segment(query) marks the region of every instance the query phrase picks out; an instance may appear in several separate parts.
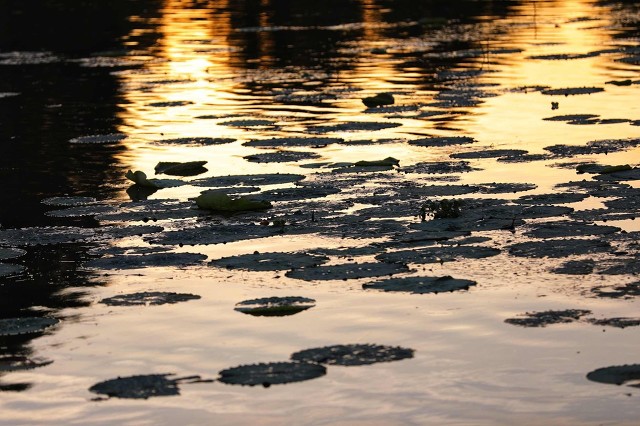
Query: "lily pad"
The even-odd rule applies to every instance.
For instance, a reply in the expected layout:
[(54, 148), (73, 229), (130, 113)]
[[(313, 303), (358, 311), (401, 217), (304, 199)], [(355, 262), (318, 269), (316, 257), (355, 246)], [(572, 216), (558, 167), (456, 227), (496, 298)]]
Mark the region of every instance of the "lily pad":
[(277, 123), (271, 120), (263, 119), (239, 119), (237, 120), (232, 120), (219, 123), (221, 125), (233, 127), (254, 127), (273, 126)]
[(317, 266), (326, 263), (329, 259), (325, 256), (321, 256), (302, 253), (282, 253), (278, 252), (264, 253), (254, 252), (256, 253), (225, 257), (211, 261), (209, 265), (230, 269), (238, 269), (258, 271), (275, 271)]
[(594, 93), (603, 92), (604, 90), (603, 88), (595, 87), (570, 87), (568, 88), (550, 89), (546, 89), (541, 91), (542, 94), (555, 96), (560, 95), (564, 96), (577, 95), (590, 94)]
[(420, 264), (449, 262), (464, 259), (477, 259), (495, 256), (499, 254), (500, 250), (495, 248), (470, 245), (465, 246), (440, 246), (390, 252), (377, 255), (376, 259), (384, 262), (401, 263), (399, 264), (410, 263)]
[(43, 204), (51, 206), (66, 207), (72, 207), (83, 206), (95, 203), (96, 199), (92, 197), (70, 196), (61, 196), (59, 197), (50, 197), (43, 200), (42, 201)]
[(594, 325), (601, 326), (609, 326), (619, 328), (623, 328), (636, 326), (640, 326), (640, 318), (633, 318), (617, 317), (612, 318), (596, 319), (590, 319), (589, 322)]
[(48, 365), (54, 362), (48, 359), (42, 358), (28, 358), (24, 356), (12, 355), (5, 355), (0, 357), (0, 373), (4, 372), (15, 371), (19, 371), (32, 369)]
[(221, 225), (213, 224), (172, 231), (168, 231), (156, 236), (145, 237), (145, 240), (153, 244), (168, 245), (203, 245), (227, 243), (252, 239), (268, 237), (281, 234), (281, 230), (275, 227), (249, 224)]
[(556, 221), (536, 224), (524, 234), (531, 237), (540, 238), (576, 237), (578, 236), (601, 235), (616, 233), (622, 229), (612, 226), (606, 226), (568, 221)]
[(159, 162), (154, 169), (156, 174), (163, 174), (181, 176), (194, 176), (206, 172), (207, 170), (204, 166), (208, 161), (192, 161), (190, 162)]
[(395, 274), (409, 271), (406, 265), (374, 262), (369, 262), (365, 263), (354, 263), (334, 265), (311, 267), (297, 269), (290, 271), (285, 274), (287, 277), (309, 281), (316, 280), (342, 280), (355, 279)]
[(587, 275), (592, 273), (594, 269), (595, 263), (593, 260), (574, 260), (565, 262), (561, 266), (557, 267), (552, 270), (553, 273), (571, 275)]
[(587, 374), (587, 379), (596, 382), (608, 384), (622, 385), (626, 384), (633, 387), (640, 387), (640, 364), (631, 364), (629, 365), (613, 366), (597, 369)]
[(109, 397), (125, 398), (130, 399), (147, 399), (151, 397), (164, 396), (172, 396), (179, 395), (178, 379), (168, 379), (173, 374), (152, 374), (150, 375), (140, 375), (125, 377), (120, 377), (98, 383), (89, 388), (89, 392), (105, 395)]
[(4, 263), (0, 263), (0, 277), (2, 277), (16, 275), (23, 272), (25, 269), (25, 267), (21, 265), (12, 264)]
[(320, 158), (321, 156), (318, 154), (311, 152), (283, 151), (278, 151), (278, 152), (255, 154), (243, 157), (246, 161), (257, 163), (270, 163), (293, 162), (304, 160)]
[(170, 107), (177, 107), (191, 105), (195, 103), (191, 101), (160, 101), (158, 102), (154, 102), (147, 104), (148, 106), (153, 107), (159, 108)]
[(367, 108), (372, 108), (387, 105), (392, 105), (395, 101), (393, 95), (390, 93), (385, 92), (383, 93), (379, 93), (374, 96), (368, 97), (363, 98), (362, 101)]
[(94, 269), (116, 270), (125, 269), (134, 269), (150, 267), (165, 267), (169, 266), (178, 267), (201, 264), (201, 262), (207, 259), (207, 256), (199, 253), (153, 253), (142, 255), (119, 255), (94, 259), (84, 263), (82, 267)]
[(46, 330), (47, 328), (59, 323), (59, 320), (53, 318), (35, 317), (22, 317), (16, 318), (0, 319), (0, 336), (22, 335), (25, 334), (40, 333)]
[(228, 187), (240, 185), (249, 186), (258, 186), (282, 184), (297, 182), (304, 179), (306, 176), (298, 174), (277, 173), (273, 174), (236, 175), (234, 175), (213, 177), (193, 180), (189, 182), (191, 185), (205, 187)]
[(565, 204), (578, 202), (584, 200), (589, 196), (588, 194), (574, 193), (563, 193), (540, 194), (526, 195), (519, 198), (513, 201), (520, 204)]
[(276, 148), (297, 147), (323, 147), (332, 144), (340, 143), (344, 141), (342, 138), (314, 137), (285, 137), (283, 138), (277, 138), (257, 140), (253, 140), (243, 143), (243, 146), (254, 147)]
[(184, 182), (174, 179), (148, 179), (145, 173), (141, 171), (137, 171), (133, 172), (130, 169), (125, 175), (125, 177), (141, 187), (146, 188), (157, 189), (175, 187), (179, 186), (184, 185)]
[(6, 260), (11, 259), (18, 258), (26, 254), (27, 253), (25, 250), (17, 248), (9, 247), (0, 247), (0, 260)]
[(127, 134), (113, 133), (114, 134), (93, 135), (83, 136), (70, 139), (69, 142), (73, 144), (112, 144), (117, 143), (127, 138)]
[(376, 282), (363, 284), (363, 289), (372, 289), (381, 290), (387, 292), (406, 292), (414, 294), (421, 294), (449, 292), (460, 290), (468, 290), (470, 286), (475, 286), (477, 282), (463, 279), (456, 279), (450, 276), (444, 276), (442, 277), (413, 277), (393, 278)]
[(598, 240), (576, 239), (560, 239), (556, 240), (552, 240), (529, 242), (516, 243), (508, 247), (510, 254), (519, 257), (523, 257), (542, 258), (546, 257), (553, 258), (561, 258), (573, 255), (577, 255), (608, 252), (612, 250), (611, 245), (607, 242)]
[(74, 227), (55, 226), (49, 227), (35, 227), (15, 229), (6, 229), (0, 230), (0, 244), (12, 246), (28, 246), (83, 242), (89, 239), (95, 235), (95, 229)]
[(428, 174), (438, 174), (461, 173), (470, 172), (478, 169), (471, 167), (467, 161), (458, 161), (456, 162), (424, 162), (415, 164), (407, 167), (403, 167), (403, 171), (407, 173)]
[(640, 168), (634, 168), (626, 170), (614, 171), (607, 173), (601, 174), (593, 178), (602, 181), (621, 181), (640, 180)]
[(259, 194), (274, 201), (282, 201), (301, 200), (315, 198), (321, 198), (341, 192), (340, 189), (327, 186), (314, 186), (308, 185), (304, 187), (276, 189), (264, 191)]
[(548, 325), (562, 323), (570, 323), (580, 319), (583, 316), (591, 314), (591, 311), (578, 309), (569, 309), (558, 311), (552, 310), (540, 312), (533, 312), (524, 314), (524, 316), (519, 318), (509, 318), (505, 320), (506, 323), (526, 327), (544, 327)]
[(640, 282), (635, 282), (617, 286), (599, 286), (592, 289), (592, 292), (596, 294), (598, 297), (617, 298), (630, 298), (640, 296)]
[(465, 136), (450, 136), (446, 137), (431, 137), (412, 140), (408, 141), (410, 145), (426, 147), (439, 147), (461, 145), (467, 144), (471, 144), (477, 142), (477, 140), (471, 137)]
[(270, 202), (262, 200), (257, 200), (250, 196), (246, 196), (237, 198), (232, 198), (224, 192), (213, 190), (203, 192), (200, 196), (194, 198), (198, 208), (218, 212), (231, 212), (254, 211), (260, 211), (268, 209), (273, 206)]
[(46, 212), (45, 215), (51, 217), (81, 217), (94, 216), (107, 213), (113, 212), (116, 210), (114, 206), (100, 205), (87, 205), (85, 206), (79, 206), (53, 210)]
[(273, 362), (248, 365), (244, 365), (219, 371), (220, 376), (218, 380), (223, 383), (253, 386), (260, 385), (267, 387), (277, 384), (282, 384), (309, 380), (320, 377), (326, 374), (326, 368), (321, 365), (311, 363), (299, 362)]
[(255, 316), (287, 316), (295, 314), (311, 308), (315, 306), (315, 300), (303, 297), (290, 296), (288, 297), (273, 297), (254, 299), (243, 301), (236, 304), (235, 310), (247, 314)]
[(514, 157), (524, 155), (529, 152), (525, 150), (513, 149), (494, 149), (492, 150), (485, 150), (469, 152), (459, 153), (455, 153), (450, 155), (451, 158), (466, 159), (480, 159), (491, 158), (510, 157)]
[(311, 362), (321, 364), (349, 366), (368, 365), (380, 362), (390, 362), (413, 358), (415, 350), (406, 348), (369, 344), (350, 344), (348, 345), (336, 345), (309, 349), (297, 352), (291, 355), (292, 360), (304, 362)]
[(395, 166), (399, 166), (399, 160), (392, 157), (388, 157), (381, 160), (375, 160), (369, 161), (365, 160), (357, 161), (353, 166), (360, 167), (366, 167)]
[(212, 146), (217, 145), (228, 144), (236, 141), (238, 139), (230, 138), (222, 138), (200, 137), (188, 137), (184, 138), (177, 138), (161, 140), (152, 142), (152, 144), (157, 145), (166, 145), (189, 146)]
[(198, 295), (184, 293), (166, 292), (141, 292), (129, 294), (119, 295), (103, 299), (99, 302), (111, 306), (161, 305), (168, 304), (173, 304), (186, 301), (199, 299), (202, 298)]
[(402, 125), (401, 123), (397, 123), (387, 122), (383, 123), (379, 122), (347, 122), (331, 125), (320, 125), (307, 127), (307, 131), (311, 133), (320, 133), (343, 132), (370, 131), (378, 131), (380, 130), (398, 127)]

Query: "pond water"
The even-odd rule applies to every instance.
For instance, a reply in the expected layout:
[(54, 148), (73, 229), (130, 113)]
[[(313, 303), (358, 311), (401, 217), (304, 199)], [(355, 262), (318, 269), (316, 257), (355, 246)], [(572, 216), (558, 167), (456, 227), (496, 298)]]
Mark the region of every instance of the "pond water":
[(354, 425), (637, 424), (640, 370), (638, 301), (640, 138), (640, 5), (631, 1), (475, 1), (335, 0), (323, 2), (191, 0), (83, 2), (9, 0), (0, 5), (0, 292), (0, 424), (309, 424)]

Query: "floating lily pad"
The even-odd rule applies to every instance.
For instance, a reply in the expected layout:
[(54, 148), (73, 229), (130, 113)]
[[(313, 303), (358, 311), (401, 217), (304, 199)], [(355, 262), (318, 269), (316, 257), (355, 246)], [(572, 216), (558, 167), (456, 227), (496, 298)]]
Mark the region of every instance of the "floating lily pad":
[(0, 244), (12, 246), (26, 246), (45, 245), (81, 242), (88, 240), (95, 235), (95, 229), (74, 227), (55, 226), (49, 227), (35, 227), (15, 229), (8, 229), (0, 230)]
[(564, 96), (590, 94), (594, 93), (603, 92), (604, 90), (603, 88), (595, 87), (571, 87), (573, 88), (547, 89), (541, 91), (542, 94), (555, 96), (560, 95)]
[(600, 54), (597, 52), (591, 52), (589, 53), (571, 53), (557, 54), (537, 55), (533, 55), (528, 57), (529, 59), (548, 60), (570, 60), (587, 58), (597, 56)]
[(174, 179), (148, 179), (145, 173), (141, 171), (134, 171), (129, 170), (125, 175), (125, 177), (141, 187), (146, 188), (158, 189), (165, 188), (175, 187), (179, 186), (184, 185), (184, 182)]
[(576, 239), (560, 239), (556, 240), (552, 240), (516, 243), (508, 247), (510, 254), (519, 257), (523, 257), (542, 258), (546, 257), (553, 258), (561, 258), (573, 255), (579, 255), (593, 253), (601, 253), (611, 251), (611, 245), (607, 242), (598, 240)]
[(591, 260), (571, 260), (573, 261), (568, 261), (557, 267), (552, 270), (553, 273), (571, 275), (587, 275), (592, 273), (594, 269), (595, 262)]
[(640, 296), (640, 282), (635, 282), (617, 286), (599, 286), (592, 289), (592, 292), (596, 294), (598, 297), (617, 298), (630, 298)]
[(336, 345), (309, 349), (297, 352), (291, 355), (292, 360), (304, 362), (311, 362), (321, 364), (349, 366), (368, 365), (380, 362), (390, 362), (413, 358), (415, 350), (406, 348), (369, 344), (351, 344), (349, 345)]
[(287, 277), (309, 281), (316, 280), (342, 280), (355, 279), (395, 274), (410, 271), (405, 265), (375, 262), (369, 262), (365, 263), (354, 263), (334, 265), (311, 267), (297, 269), (290, 271), (285, 274)]
[(159, 162), (154, 169), (156, 174), (164, 174), (180, 176), (194, 176), (205, 172), (208, 170), (204, 166), (208, 161), (192, 161), (190, 162)]
[(95, 135), (91, 135), (78, 137), (70, 139), (69, 142), (73, 144), (112, 144), (117, 143), (127, 138), (127, 134), (113, 133), (114, 134)]
[(183, 138), (177, 138), (161, 140), (152, 142), (152, 144), (157, 145), (167, 145), (190, 146), (212, 146), (217, 145), (228, 144), (236, 141), (238, 139), (230, 138), (222, 138), (200, 137), (187, 137)]
[(362, 101), (367, 108), (372, 108), (387, 105), (391, 105), (395, 102), (393, 94), (384, 92), (386, 93), (379, 93), (374, 96), (368, 97), (363, 98)]
[(315, 300), (310, 298), (290, 296), (288, 297), (274, 297), (255, 299), (243, 301), (236, 304), (235, 310), (247, 314), (255, 316), (287, 316), (295, 314), (311, 308), (315, 306)]
[(525, 150), (511, 149), (494, 149), (492, 150), (485, 150), (469, 152), (459, 153), (455, 153), (450, 155), (451, 158), (466, 159), (480, 159), (489, 158), (510, 157), (514, 157), (524, 155), (529, 152)]
[(357, 161), (353, 166), (360, 167), (376, 167), (399, 166), (399, 160), (392, 157), (388, 157), (381, 160), (370, 160), (372, 161), (365, 160)]
[(119, 295), (103, 299), (99, 302), (111, 306), (126, 306), (149, 305), (156, 305), (173, 304), (186, 301), (199, 299), (202, 298), (198, 295), (184, 293), (166, 292), (141, 292), (137, 293)]
[(273, 121), (265, 119), (240, 119), (236, 120), (232, 120), (219, 123), (221, 125), (233, 127), (256, 127), (273, 126), (277, 123)]
[(312, 186), (308, 185), (303, 187), (276, 189), (264, 191), (259, 195), (274, 201), (282, 201), (301, 200), (315, 198), (321, 198), (341, 192), (340, 189), (327, 186), (322, 187), (318, 186)]
[(220, 371), (219, 381), (228, 384), (235, 384), (252, 386), (259, 385), (266, 387), (277, 384), (282, 384), (309, 380), (326, 375), (326, 368), (322, 365), (300, 362), (273, 362), (248, 365), (244, 365)]
[(323, 147), (332, 144), (343, 142), (343, 139), (339, 138), (317, 137), (286, 137), (284, 138), (277, 138), (258, 140), (253, 140), (243, 143), (243, 146), (254, 147), (276, 148), (297, 147)]
[(6, 355), (4, 356), (0, 356), (0, 372), (19, 371), (32, 369), (48, 365), (54, 362), (48, 359), (42, 358), (28, 358), (24, 356), (18, 356)]
[(304, 160), (320, 158), (321, 156), (318, 154), (311, 152), (283, 151), (279, 151), (279, 152), (256, 154), (245, 156), (243, 158), (250, 162), (261, 163), (270, 163), (293, 162)]
[(626, 150), (640, 145), (640, 138), (629, 138), (627, 139), (610, 139), (591, 141), (584, 145), (566, 145), (562, 144), (545, 147), (544, 149), (552, 153), (556, 157), (562, 158), (573, 157), (579, 155), (604, 154)]
[(55, 217), (80, 217), (95, 216), (101, 214), (112, 212), (116, 210), (114, 206), (98, 205), (87, 205), (85, 206), (81, 206), (71, 207), (63, 209), (52, 210), (44, 213), (46, 216)]
[(531, 229), (524, 233), (525, 235), (537, 238), (547, 238), (570, 237), (594, 235), (602, 235), (615, 233), (621, 230), (620, 228), (612, 226), (606, 226), (567, 221), (558, 221), (554, 222), (540, 223), (533, 225)]
[(460, 290), (468, 290), (470, 286), (475, 286), (477, 282), (463, 279), (456, 279), (450, 276), (444, 276), (442, 277), (413, 277), (393, 278), (375, 282), (363, 284), (363, 289), (372, 289), (381, 290), (387, 292), (406, 292), (414, 294), (421, 294), (449, 292)]
[(59, 197), (50, 197), (43, 200), (42, 201), (43, 204), (51, 206), (66, 207), (72, 207), (83, 206), (95, 203), (96, 199), (92, 197), (70, 196), (61, 196)]
[(242, 225), (219, 225), (213, 224), (173, 231), (168, 231), (156, 236), (145, 237), (145, 240), (153, 244), (168, 245), (202, 245), (226, 243), (245, 240), (268, 237), (281, 234), (281, 230), (275, 227), (250, 224)]
[(325, 256), (321, 256), (302, 253), (281, 253), (277, 252), (265, 253), (256, 253), (226, 257), (211, 261), (209, 265), (230, 269), (238, 269), (258, 271), (274, 271), (316, 266), (326, 263), (329, 259)]
[(470, 144), (477, 142), (474, 138), (466, 136), (451, 136), (447, 137), (431, 137), (412, 140), (408, 141), (410, 145), (426, 147), (439, 147), (459, 145)]
[(609, 326), (619, 328), (623, 328), (636, 326), (640, 326), (640, 318), (632, 318), (618, 317), (614, 317), (615, 318), (593, 319), (588, 320), (590, 323), (599, 326)]
[(609, 384), (621, 385), (626, 384), (633, 387), (640, 387), (640, 364), (629, 364), (631, 365), (612, 366), (595, 370), (587, 374), (587, 379), (596, 382)]
[(195, 186), (210, 187), (224, 187), (241, 185), (250, 186), (258, 186), (291, 183), (303, 180), (306, 176), (298, 174), (277, 173), (273, 174), (238, 175), (221, 176), (194, 180), (190, 181), (190, 184)]
[(488, 247), (469, 245), (467, 246), (440, 246), (390, 252), (377, 255), (376, 259), (385, 262), (398, 263), (402, 264), (407, 263), (425, 264), (430, 263), (439, 263), (455, 261), (465, 259), (477, 259), (495, 256), (501, 253), (499, 249)]
[(527, 195), (517, 198), (514, 202), (522, 204), (563, 204), (579, 202), (585, 199), (589, 196), (588, 194), (574, 193), (553, 193), (549, 194), (541, 194)]
[(195, 103), (191, 101), (162, 101), (160, 102), (154, 102), (147, 104), (148, 106), (153, 107), (161, 108), (166, 107), (177, 107), (191, 105)]
[(18, 258), (26, 254), (27, 253), (25, 250), (17, 248), (9, 247), (0, 247), (0, 260), (6, 260), (11, 259)]
[(526, 327), (544, 327), (548, 325), (562, 323), (570, 323), (575, 321), (586, 315), (591, 314), (591, 311), (578, 309), (568, 309), (566, 310), (557, 311), (551, 310), (547, 311), (526, 313), (523, 317), (506, 319), (505, 322), (514, 325)]
[(173, 374), (153, 374), (149, 375), (140, 375), (125, 377), (120, 377), (95, 384), (88, 391), (112, 397), (134, 399), (147, 399), (151, 397), (179, 395), (178, 379), (168, 379)]
[(621, 181), (640, 180), (640, 168), (631, 168), (633, 169), (625, 170), (615, 171), (603, 174), (596, 176), (595, 179), (603, 181)]
[(428, 162), (418, 163), (407, 167), (403, 167), (403, 171), (408, 173), (429, 174), (440, 174), (459, 173), (470, 172), (478, 169), (471, 167), (467, 161), (458, 161), (456, 162)]
[(331, 125), (323, 125), (311, 126), (306, 129), (311, 133), (320, 133), (343, 132), (368, 131), (377, 131), (385, 129), (398, 127), (403, 124), (399, 123), (361, 122), (347, 122)]
[(35, 333), (41, 333), (49, 327), (56, 324), (60, 321), (54, 318), (32, 317), (23, 317), (17, 318), (0, 319), (0, 336), (21, 335)]
[(207, 256), (199, 253), (153, 253), (142, 255), (119, 255), (91, 260), (82, 264), (86, 268), (105, 269), (109, 270), (114, 269), (133, 269), (151, 267), (165, 267), (169, 266), (180, 267), (201, 264), (201, 262), (207, 259)]
[(251, 196), (246, 196), (237, 198), (233, 198), (223, 192), (215, 190), (204, 191), (200, 196), (194, 198), (198, 208), (218, 212), (232, 212), (255, 211), (260, 211), (268, 209), (273, 206), (270, 202), (262, 200), (258, 200)]
[(0, 263), (0, 277), (2, 277), (16, 275), (23, 272), (25, 269), (25, 267), (21, 265), (12, 264), (4, 263)]

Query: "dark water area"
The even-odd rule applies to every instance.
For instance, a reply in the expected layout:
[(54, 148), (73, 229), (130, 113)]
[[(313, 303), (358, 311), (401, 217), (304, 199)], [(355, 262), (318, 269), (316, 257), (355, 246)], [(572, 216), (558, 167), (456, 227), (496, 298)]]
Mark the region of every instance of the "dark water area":
[[(600, 383), (628, 383), (637, 373), (636, 280), (639, 147), (640, 6), (635, 2), (333, 0), (327, 1), (120, 0), (104, 1), (5, 0), (0, 5), (0, 405), (6, 416), (0, 424), (177, 424), (405, 424), (632, 424), (638, 415), (633, 388), (613, 390)], [(247, 192), (270, 201), (273, 210), (232, 214), (198, 208), (194, 198), (211, 189), (239, 196)], [(159, 173), (156, 163), (202, 161), (208, 163), (184, 174)], [(439, 226), (443, 198), (462, 199), (462, 217), (446, 212), (447, 226)], [(362, 98), (392, 92), (395, 103), (366, 109)], [(245, 302), (263, 302), (267, 318), (236, 313)], [(126, 179), (127, 171), (143, 171), (157, 186)], [(392, 159), (375, 169), (358, 161)], [(287, 305), (296, 295), (309, 304), (303, 308)], [(104, 302), (114, 296), (124, 297), (122, 306)], [(310, 352), (309, 366), (294, 355)], [(626, 369), (597, 371), (608, 364)], [(576, 237), (575, 244), (552, 244)], [(434, 220), (425, 221), (427, 205)]]

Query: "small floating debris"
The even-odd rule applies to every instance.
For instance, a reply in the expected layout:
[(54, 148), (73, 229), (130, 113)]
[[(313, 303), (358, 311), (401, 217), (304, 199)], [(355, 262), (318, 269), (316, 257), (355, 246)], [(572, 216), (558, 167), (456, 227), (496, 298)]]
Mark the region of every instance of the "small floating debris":
[(609, 326), (619, 328), (623, 328), (636, 326), (640, 326), (640, 318), (633, 318), (617, 317), (612, 318), (598, 319), (589, 319), (589, 322), (594, 325), (601, 326)]
[(129, 399), (147, 399), (151, 397), (166, 396), (174, 396), (180, 394), (178, 385), (183, 382), (192, 383), (201, 382), (199, 376), (194, 376), (182, 378), (168, 379), (174, 374), (152, 374), (148, 375), (138, 375), (107, 380), (96, 384), (89, 388), (89, 392), (105, 395), (108, 397), (113, 397)]
[(127, 134), (113, 133), (112, 134), (94, 135), (83, 136), (70, 139), (68, 143), (75, 144), (112, 144), (117, 143), (127, 138)]
[(21, 317), (19, 318), (14, 318), (0, 319), (0, 336), (7, 336), (28, 334), (37, 333), (41, 333), (50, 327), (60, 322), (56, 318), (36, 317)]
[(374, 96), (368, 97), (363, 98), (362, 101), (367, 108), (373, 108), (386, 105), (390, 105), (394, 104), (395, 100), (392, 94), (387, 92), (379, 93)]
[(336, 345), (309, 349), (297, 352), (291, 355), (291, 359), (297, 361), (333, 365), (349, 366), (368, 365), (381, 362), (390, 362), (413, 358), (415, 350), (407, 348), (368, 344), (351, 344), (347, 345)]
[(593, 87), (575, 87), (571, 88), (547, 89), (541, 91), (542, 94), (547, 95), (555, 96), (560, 95), (564, 96), (589, 94), (603, 92), (605, 88)]
[(570, 323), (580, 319), (583, 316), (591, 314), (591, 310), (571, 309), (557, 311), (553, 310), (538, 312), (527, 312), (522, 318), (509, 318), (505, 320), (506, 323), (525, 327), (544, 327), (548, 325), (562, 323)]
[(478, 141), (472, 137), (464, 136), (450, 136), (446, 137), (430, 137), (412, 140), (408, 141), (408, 144), (416, 146), (429, 147), (442, 147), (449, 146), (462, 145), (475, 143)]
[(202, 296), (186, 293), (164, 292), (141, 292), (129, 294), (119, 295), (103, 299), (99, 302), (111, 306), (136, 306), (143, 305), (147, 306), (152, 305), (156, 305), (173, 304), (187, 301), (200, 299)]
[(222, 138), (200, 137), (186, 137), (184, 138), (177, 138), (161, 140), (152, 142), (153, 145), (166, 145), (189, 146), (210, 146), (226, 144), (233, 143), (238, 139), (230, 138)]
[(29, 358), (24, 356), (10, 355), (0, 356), (0, 373), (2, 372), (19, 371), (32, 369), (45, 366), (53, 363), (53, 361), (45, 358)]
[(264, 363), (238, 366), (220, 371), (218, 380), (223, 383), (230, 384), (254, 386), (259, 385), (266, 387), (277, 384), (282, 384), (309, 380), (320, 377), (326, 374), (326, 368), (320, 364), (301, 362), (273, 362), (269, 363)]
[(422, 294), (451, 292), (461, 290), (468, 290), (470, 286), (474, 286), (478, 283), (474, 281), (462, 279), (456, 279), (450, 276), (444, 276), (440, 277), (413, 277), (393, 278), (376, 282), (363, 284), (363, 289), (372, 289), (381, 290), (387, 292), (406, 292), (414, 294)]
[(328, 262), (329, 258), (325, 256), (315, 255), (304, 253), (287, 253), (275, 252), (263, 253), (255, 252), (255, 253), (226, 257), (211, 261), (209, 265), (230, 269), (239, 269), (257, 271), (272, 271), (285, 270), (317, 266)]
[(22, 273), (25, 269), (25, 267), (21, 265), (4, 263), (0, 263), (0, 277), (3, 277), (16, 275)]
[(257, 200), (251, 196), (245, 196), (237, 198), (231, 198), (230, 196), (223, 192), (215, 190), (210, 190), (202, 193), (198, 197), (194, 198), (198, 208), (212, 211), (223, 212), (259, 211), (268, 209), (273, 206), (270, 202), (262, 200)]
[(192, 161), (190, 162), (159, 162), (154, 169), (156, 174), (162, 174), (182, 176), (194, 176), (206, 172), (207, 170), (204, 166), (208, 161)]
[(315, 306), (315, 300), (309, 298), (292, 296), (286, 297), (273, 297), (254, 299), (243, 301), (236, 304), (235, 310), (247, 314), (255, 316), (286, 316), (293, 315), (311, 308)]
[(596, 382), (608, 384), (622, 385), (626, 384), (633, 387), (640, 387), (640, 364), (628, 364), (630, 365), (613, 366), (597, 369), (587, 374), (587, 379)]
[(316, 280), (343, 280), (364, 278), (387, 275), (391, 275), (403, 272), (408, 272), (409, 268), (405, 265), (397, 263), (365, 262), (367, 263), (354, 263), (334, 265), (311, 267), (297, 269), (290, 271), (285, 274), (287, 277), (309, 281)]

